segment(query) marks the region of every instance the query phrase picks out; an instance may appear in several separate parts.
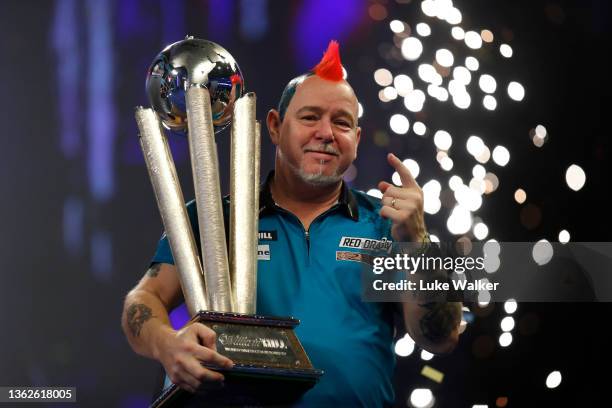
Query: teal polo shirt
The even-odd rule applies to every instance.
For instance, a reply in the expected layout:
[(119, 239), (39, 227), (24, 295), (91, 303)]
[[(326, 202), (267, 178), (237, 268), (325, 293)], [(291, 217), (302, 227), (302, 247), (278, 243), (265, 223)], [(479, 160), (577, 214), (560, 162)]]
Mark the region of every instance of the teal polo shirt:
[[(392, 346), (393, 334), (393, 304), (362, 302), (361, 261), (372, 243), (390, 241), (390, 222), (379, 216), (380, 200), (343, 185), (338, 202), (314, 220), (307, 231), (294, 214), (276, 205), (270, 192), (271, 173), (261, 188), (260, 199), (257, 292), (257, 313), (261, 315), (295, 317), (301, 321), (296, 333), (314, 366), (325, 371), (318, 384), (304, 395), (297, 406), (360, 406), (373, 407), (391, 405), (394, 400), (392, 382), (395, 360)], [(152, 263), (174, 263), (165, 234), (160, 241)], [(193, 230), (198, 231), (195, 201), (191, 201), (187, 206)], [(224, 203), (227, 226), (229, 202), (226, 196)]]

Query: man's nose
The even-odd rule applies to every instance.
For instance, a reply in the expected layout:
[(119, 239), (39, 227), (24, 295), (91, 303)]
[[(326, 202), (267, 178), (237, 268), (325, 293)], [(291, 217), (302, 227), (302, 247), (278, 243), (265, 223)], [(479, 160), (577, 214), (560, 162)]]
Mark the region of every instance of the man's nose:
[(331, 120), (323, 118), (319, 122), (317, 129), (316, 138), (320, 140), (328, 143), (333, 141), (334, 137)]

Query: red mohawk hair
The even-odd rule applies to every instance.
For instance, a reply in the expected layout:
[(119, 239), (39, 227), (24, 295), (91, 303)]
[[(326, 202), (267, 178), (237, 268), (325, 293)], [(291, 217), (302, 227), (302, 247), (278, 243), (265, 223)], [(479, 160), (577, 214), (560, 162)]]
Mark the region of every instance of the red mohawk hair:
[(325, 53), (320, 61), (312, 70), (314, 74), (324, 79), (337, 82), (343, 80), (343, 73), (339, 50), (339, 44), (336, 40), (331, 40)]

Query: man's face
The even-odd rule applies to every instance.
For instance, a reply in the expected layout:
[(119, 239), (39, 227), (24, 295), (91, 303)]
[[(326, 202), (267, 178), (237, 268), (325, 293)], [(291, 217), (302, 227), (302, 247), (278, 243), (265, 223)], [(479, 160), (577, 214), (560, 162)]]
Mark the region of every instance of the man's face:
[(278, 146), (279, 164), (287, 166), (305, 181), (315, 184), (323, 185), (337, 182), (355, 158), (361, 130), (357, 125), (358, 111), (357, 99), (351, 87), (346, 81), (336, 82), (324, 80), (316, 76), (309, 76), (299, 85), (288, 107), (280, 127), (279, 137), (276, 141)]

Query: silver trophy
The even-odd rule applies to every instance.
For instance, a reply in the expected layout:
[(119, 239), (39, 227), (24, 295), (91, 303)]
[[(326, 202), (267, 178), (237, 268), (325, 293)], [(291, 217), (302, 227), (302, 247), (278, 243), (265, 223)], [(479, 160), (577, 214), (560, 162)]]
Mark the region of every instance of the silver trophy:
[[(265, 317), (256, 315), (260, 139), (260, 127), (256, 120), (256, 98), (254, 93), (244, 93), (244, 78), (236, 61), (224, 48), (210, 41), (188, 37), (167, 47), (155, 58), (148, 71), (146, 88), (152, 108), (136, 107), (136, 115), (141, 145), (161, 216), (179, 275), (185, 301), (192, 320), (204, 323), (217, 332), (217, 350), (235, 361), (235, 366), (230, 370), (217, 369), (226, 376), (225, 388), (221, 389), (206, 387), (193, 396), (174, 386), (163, 392), (153, 406), (182, 406), (192, 398), (196, 407), (198, 395), (209, 402), (250, 404), (291, 402), (315, 384), (322, 372), (313, 368), (294, 332), (299, 321), (292, 318)], [(179, 180), (163, 128), (187, 134), (189, 143), (201, 247), (201, 257), (197, 250)], [(226, 241), (215, 134), (231, 123), (229, 258)]]

